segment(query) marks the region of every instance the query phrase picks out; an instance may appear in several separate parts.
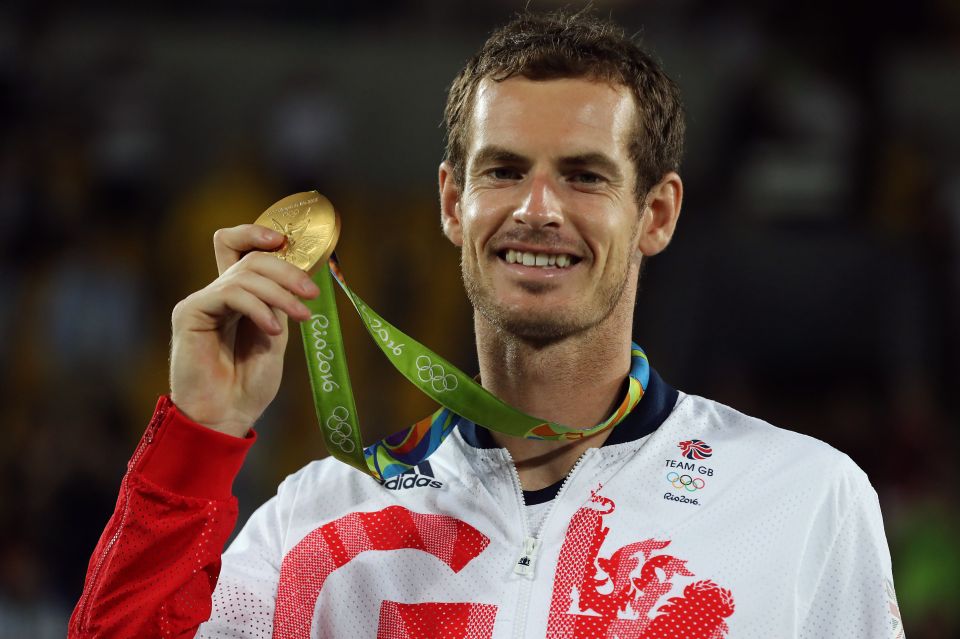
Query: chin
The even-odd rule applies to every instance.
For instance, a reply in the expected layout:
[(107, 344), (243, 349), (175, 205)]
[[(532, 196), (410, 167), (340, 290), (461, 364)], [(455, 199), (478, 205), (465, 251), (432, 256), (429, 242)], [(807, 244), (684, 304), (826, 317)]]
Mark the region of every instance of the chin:
[(583, 302), (597, 296), (582, 293), (575, 298), (556, 289), (552, 286), (525, 286), (522, 292), (515, 290), (500, 290), (482, 282), (462, 264), (464, 288), (474, 310), (499, 332), (536, 345), (547, 345), (584, 332), (600, 323), (612, 312), (624, 290), (622, 285), (614, 289), (601, 291), (597, 303)]
[(521, 340), (537, 344), (547, 344), (556, 342), (581, 332), (587, 328), (573, 318), (554, 311), (538, 312), (508, 310), (495, 306), (474, 304), (475, 309), (499, 331), (508, 334)]

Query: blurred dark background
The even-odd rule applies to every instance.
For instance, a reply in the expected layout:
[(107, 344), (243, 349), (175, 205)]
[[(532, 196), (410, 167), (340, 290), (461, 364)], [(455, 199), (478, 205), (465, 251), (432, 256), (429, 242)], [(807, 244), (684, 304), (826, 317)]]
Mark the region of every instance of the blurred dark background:
[[(67, 3), (38, 0), (5, 3), (0, 10), (0, 568), (0, 638), (63, 636), (67, 617), (81, 590), (87, 559), (113, 506), (127, 459), (166, 384), (170, 312), (175, 302), (215, 277), (211, 238), (215, 228), (247, 222), (285, 194), (317, 187), (336, 204), (345, 224), (338, 253), (352, 287), (386, 317), (469, 371), (476, 368), (469, 309), (459, 282), (458, 252), (440, 235), (435, 181), (443, 147), (441, 117), (447, 84), (488, 32), (524, 3), (426, 0), (360, 2), (223, 0)], [(689, 114), (685, 209), (674, 243), (643, 275), (635, 335), (666, 379), (685, 391), (709, 396), (782, 426), (821, 438), (848, 453), (870, 476), (881, 497), (906, 632), (911, 639), (959, 636), (960, 517), (953, 491), (959, 476), (951, 449), (960, 421), (957, 406), (960, 306), (960, 2), (949, 0), (903, 2), (647, 0), (595, 2), (655, 51), (684, 92)], [(261, 437), (237, 483), (244, 519), (287, 474), (324, 453), (312, 412), (302, 355), (294, 339), (280, 396), (258, 427)], [(351, 370), (368, 441), (415, 421), (433, 408), (394, 372), (344, 310)]]

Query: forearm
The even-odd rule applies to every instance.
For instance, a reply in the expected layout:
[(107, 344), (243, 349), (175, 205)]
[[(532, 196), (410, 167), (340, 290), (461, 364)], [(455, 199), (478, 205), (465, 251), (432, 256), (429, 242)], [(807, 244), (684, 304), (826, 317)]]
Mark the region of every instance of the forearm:
[(103, 533), (90, 561), (83, 592), (70, 621), (69, 637), (192, 637), (198, 625), (209, 617), (211, 596), (220, 570), (220, 553), (237, 520), (236, 499), (231, 495), (232, 483), (255, 436), (240, 439), (212, 431), (189, 421), (164, 397), (129, 463), (114, 513)]

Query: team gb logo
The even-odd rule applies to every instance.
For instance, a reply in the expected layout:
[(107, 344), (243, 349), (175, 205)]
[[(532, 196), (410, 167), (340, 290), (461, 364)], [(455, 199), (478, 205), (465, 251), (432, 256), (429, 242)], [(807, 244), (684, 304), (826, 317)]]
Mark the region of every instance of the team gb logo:
[(692, 460), (702, 460), (712, 456), (712, 448), (702, 440), (696, 439), (684, 441), (679, 442), (678, 446), (681, 450), (681, 454), (685, 457)]

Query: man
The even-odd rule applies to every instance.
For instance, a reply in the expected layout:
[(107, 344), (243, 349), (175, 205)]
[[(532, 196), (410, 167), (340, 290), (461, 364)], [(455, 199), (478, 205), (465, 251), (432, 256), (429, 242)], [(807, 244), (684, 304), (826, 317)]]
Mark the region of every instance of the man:
[[(178, 304), (174, 312), (170, 397), (162, 399), (124, 478), (118, 506), (91, 560), (85, 590), (71, 620), (70, 637), (194, 636), (225, 637), (891, 637), (900, 632), (877, 496), (851, 459), (816, 440), (784, 431), (708, 400), (674, 391), (649, 368), (641, 350), (631, 347), (631, 329), (641, 261), (664, 250), (674, 233), (684, 193), (678, 170), (684, 132), (678, 89), (654, 62), (610, 24), (584, 14), (522, 15), (494, 34), (454, 81), (447, 104), (448, 149), (439, 172), (442, 231), (461, 250), (464, 283), (473, 307), (482, 385), (507, 403), (544, 420), (587, 427), (607, 421), (616, 425), (590, 436), (562, 442), (506, 437), (461, 419), (451, 437), (416, 471), (382, 483), (330, 458), (312, 463), (283, 482), (277, 495), (255, 513), (220, 561), (220, 551), (237, 518), (229, 487), (255, 437), (250, 428), (278, 392), (288, 316), (303, 322), (310, 313), (298, 299), (318, 291), (306, 274), (266, 253), (282, 245), (282, 236), (251, 224), (223, 230), (214, 239), (220, 278)], [(632, 379), (643, 385), (643, 398), (630, 400)]]

